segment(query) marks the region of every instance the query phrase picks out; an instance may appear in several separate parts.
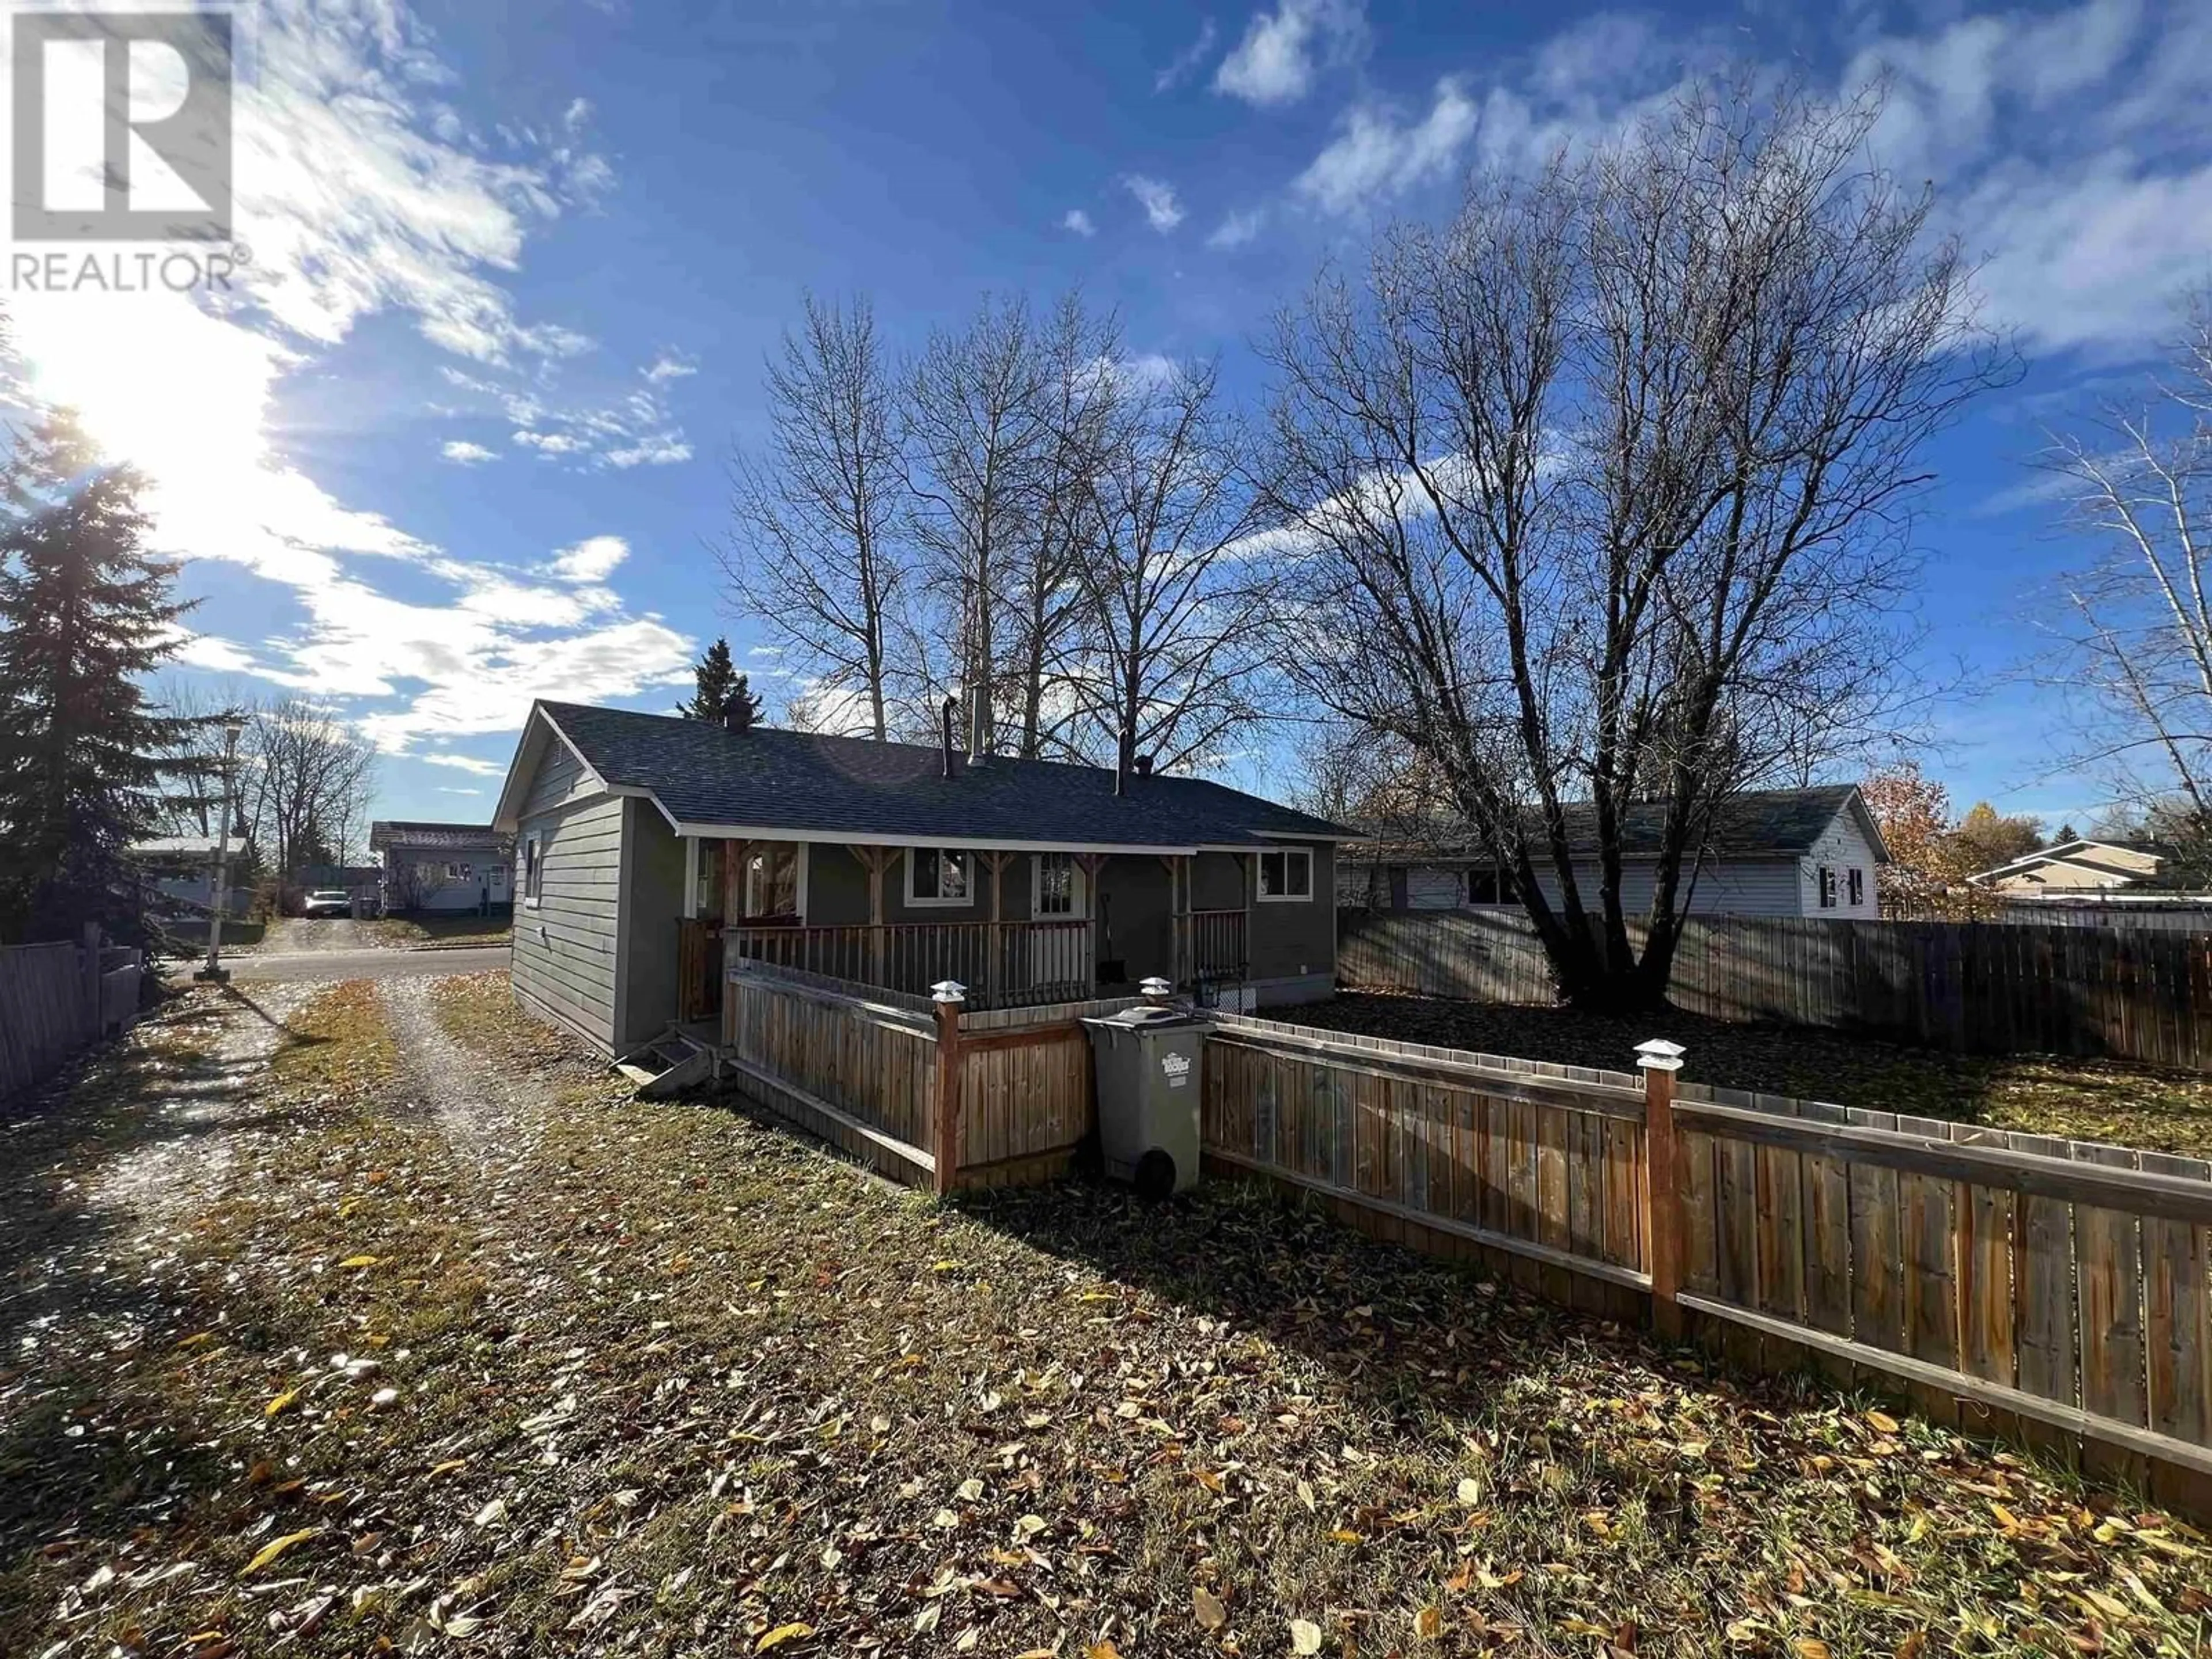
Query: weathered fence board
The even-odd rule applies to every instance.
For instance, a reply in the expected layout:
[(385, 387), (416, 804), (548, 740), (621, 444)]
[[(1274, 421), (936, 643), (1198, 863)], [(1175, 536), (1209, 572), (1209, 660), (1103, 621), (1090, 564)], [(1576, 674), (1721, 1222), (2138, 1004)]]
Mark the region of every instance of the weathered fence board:
[(0, 948), (0, 1100), (45, 1081), (72, 1057), (100, 1037), (126, 1029), (137, 1018), (143, 975), (141, 954), (137, 950), (63, 942)]
[[(1478, 1254), (1532, 1291), (1641, 1317), (1663, 1233), (1679, 1261), (1681, 1307), (1698, 1318), (1695, 1334), (1742, 1364), (1779, 1370), (1814, 1363), (1832, 1376), (1902, 1393), (1924, 1414), (1977, 1431), (2063, 1441), (2101, 1472), (2148, 1482), (2162, 1500), (2204, 1512), (2212, 1503), (2212, 1168), (2203, 1162), (1684, 1084), (1665, 1110), (1673, 1176), (1666, 1191), (1650, 1186), (1652, 1098), (1635, 1079), (1219, 1015), (1206, 1048), (1201, 1098), (1203, 1140), (1212, 1163), (1323, 1196), (1347, 1221), (1423, 1248)], [(1278, 1133), (1291, 1100), (1327, 1121), (1316, 1133)]]
[[(1696, 916), (1686, 921), (1670, 986), (1670, 1000), (1686, 1012), (1735, 1020), (1768, 1020), (1845, 1029), (1960, 1053), (2046, 1052), (2130, 1059), (2195, 1070), (2212, 1070), (2212, 933), (2008, 924)], [(1506, 1003), (1547, 1005), (1555, 993), (1542, 951), (1526, 918), (1512, 913), (1346, 913), (1340, 921), (1338, 975), (1345, 986)]]

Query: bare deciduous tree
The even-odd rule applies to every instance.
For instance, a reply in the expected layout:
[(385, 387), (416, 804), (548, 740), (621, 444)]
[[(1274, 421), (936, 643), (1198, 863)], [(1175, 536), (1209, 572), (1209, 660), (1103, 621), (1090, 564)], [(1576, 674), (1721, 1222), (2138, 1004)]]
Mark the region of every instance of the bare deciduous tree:
[[(766, 370), (770, 434), (764, 456), (732, 458), (732, 530), (720, 555), (738, 610), (761, 623), (787, 653), (785, 665), (808, 683), (807, 698), (835, 730), (858, 727), (879, 742), (890, 736), (890, 709), (914, 665), (907, 623), (905, 574), (896, 541), (903, 489), (896, 425), (896, 394), (866, 300), (842, 307), (808, 296), (803, 330), (784, 337), (781, 356)], [(834, 717), (847, 708), (858, 711), (857, 721)]]
[(2069, 485), (2075, 523), (2100, 543), (2097, 558), (2066, 582), (2067, 616), (2057, 678), (2088, 699), (2086, 741), (2075, 763), (2106, 773), (2130, 804), (2155, 812), (2168, 834), (2197, 824), (2198, 840), (2212, 824), (2212, 287), (2191, 295), (2171, 373), (2132, 405), (2109, 404), (2080, 430), (2053, 435), (2047, 461)]
[(986, 295), (969, 325), (956, 333), (934, 330), (907, 375), (901, 420), (913, 533), (951, 659), (945, 680), (956, 684), (968, 708), (969, 750), (986, 756), (995, 747), (995, 696), (1000, 669), (1000, 617), (1009, 601), (1010, 568), (1038, 505), (1039, 468), (1048, 450), (1046, 374), (1026, 301)]
[(376, 759), (374, 748), (344, 722), (306, 702), (294, 697), (251, 709), (240, 747), (239, 788), (242, 814), (253, 832), (256, 845), (282, 879), (289, 880), (299, 867), (308, 863), (343, 863), (362, 848)]
[(1261, 503), (1246, 473), (1245, 441), (1219, 398), (1217, 366), (1186, 363), (1157, 384), (1131, 385), (1119, 375), (1118, 409), (1097, 486), (1100, 543), (1081, 571), (1089, 623), (1085, 668), (1076, 684), (1087, 711), (1112, 742), (1118, 765), (1125, 769), (1139, 753), (1151, 754), (1162, 769), (1202, 767), (1217, 759), (1225, 738), (1268, 715), (1257, 682), (1266, 665), (1266, 572), (1252, 541)]
[[(1832, 107), (1789, 91), (1763, 101), (1741, 86), (1705, 87), (1618, 140), (1529, 179), (1478, 175), (1449, 225), (1397, 227), (1381, 238), (1364, 284), (1328, 276), (1279, 323), (1269, 354), (1279, 373), (1270, 483), (1292, 611), (1285, 665), (1316, 701), (1404, 743), (1437, 769), (1454, 805), (1506, 871), (1569, 998), (1583, 1005), (1645, 1008), (1663, 999), (1686, 894), (1717, 806), (1731, 793), (1786, 770), (1800, 748), (1881, 713), (1896, 681), (1900, 609), (1915, 572), (1905, 534), (1925, 441), (2010, 361), (1975, 322), (1968, 272), (1955, 248), (1928, 236), (1926, 197), (1904, 197), (1864, 155), (1876, 95)], [(1633, 801), (1665, 802), (1643, 950), (1632, 944), (1622, 896), (1624, 812)]]

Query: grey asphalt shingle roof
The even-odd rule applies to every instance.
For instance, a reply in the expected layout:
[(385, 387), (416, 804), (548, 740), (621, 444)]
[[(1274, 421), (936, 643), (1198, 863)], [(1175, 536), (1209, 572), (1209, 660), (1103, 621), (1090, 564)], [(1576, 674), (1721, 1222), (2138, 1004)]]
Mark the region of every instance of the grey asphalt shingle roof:
[(957, 759), (953, 777), (944, 777), (939, 749), (759, 727), (738, 734), (706, 722), (586, 705), (546, 702), (538, 705), (604, 781), (646, 788), (680, 823), (848, 836), (943, 836), (948, 840), (1167, 847), (1254, 842), (1267, 834), (1339, 840), (1352, 833), (1319, 818), (1208, 781), (1159, 775), (1131, 780), (1127, 793), (1116, 797), (1109, 769), (997, 757), (978, 769)]
[(373, 823), (369, 845), (379, 851), (390, 845), (448, 850), (501, 849), (508, 839), (492, 827), (441, 822), (407, 821), (378, 821)]
[[(1855, 787), (1848, 784), (1743, 793), (1723, 803), (1707, 845), (1707, 856), (1802, 854), (1809, 850), (1855, 794)], [(1621, 828), (1622, 853), (1632, 857), (1657, 854), (1666, 807), (1662, 801), (1638, 801), (1625, 809)], [(1595, 855), (1598, 844), (1594, 811), (1586, 802), (1565, 805), (1570, 844), (1577, 852)], [(1433, 853), (1449, 854), (1472, 850), (1462, 824), (1439, 825), (1434, 835), (1405, 843), (1408, 853), (1416, 845)]]

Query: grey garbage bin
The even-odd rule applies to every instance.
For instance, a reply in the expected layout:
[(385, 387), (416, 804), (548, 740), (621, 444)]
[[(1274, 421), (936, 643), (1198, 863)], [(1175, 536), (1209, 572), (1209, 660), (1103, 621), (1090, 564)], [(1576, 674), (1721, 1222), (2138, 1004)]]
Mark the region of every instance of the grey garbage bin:
[(1104, 1170), (1109, 1177), (1129, 1182), (1147, 1196), (1163, 1197), (1196, 1185), (1200, 1171), (1200, 1091), (1205, 1023), (1184, 1010), (1150, 1005), (1129, 1008), (1112, 1016), (1085, 1018), (1094, 1059), (1100, 1140)]

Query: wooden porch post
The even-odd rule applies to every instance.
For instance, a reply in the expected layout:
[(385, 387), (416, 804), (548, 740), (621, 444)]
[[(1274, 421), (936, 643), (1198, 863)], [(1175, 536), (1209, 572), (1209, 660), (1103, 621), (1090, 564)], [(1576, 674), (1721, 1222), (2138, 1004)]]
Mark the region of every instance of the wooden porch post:
[(986, 993), (988, 1006), (1001, 1006), (1004, 974), (1001, 960), (1004, 935), (1002, 908), (1002, 874), (1006, 864), (1015, 855), (1010, 853), (987, 851), (978, 854), (990, 872), (989, 926), (987, 930)]
[(1095, 998), (1097, 988), (1097, 963), (1100, 941), (1098, 932), (1102, 900), (1098, 889), (1098, 875), (1109, 855), (1084, 853), (1074, 854), (1074, 861), (1085, 878), (1086, 907), (1089, 912), (1085, 952), (1085, 977), (1087, 998)]
[(897, 849), (880, 846), (854, 844), (848, 848), (868, 872), (869, 926), (867, 971), (870, 982), (879, 986), (887, 984), (884, 975), (885, 933), (884, 884), (889, 866), (898, 855)]
[[(1249, 981), (1251, 977), (1251, 964), (1254, 945), (1254, 927), (1258, 876), (1258, 853), (1250, 851), (1241, 857), (1244, 935), (1240, 954), (1240, 980)], [(1335, 960), (1332, 953), (1332, 969)]]
[(1661, 1336), (1679, 1341), (1684, 1332), (1679, 1302), (1682, 1221), (1676, 1176), (1676, 1144), (1673, 1108), (1674, 1077), (1681, 1064), (1682, 1047), (1663, 1039), (1652, 1039), (1637, 1046), (1638, 1063), (1645, 1081), (1648, 1182), (1645, 1195), (1645, 1224), (1654, 1328)]

